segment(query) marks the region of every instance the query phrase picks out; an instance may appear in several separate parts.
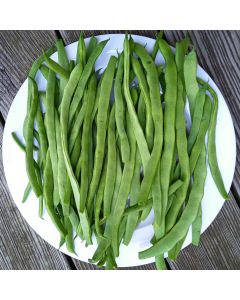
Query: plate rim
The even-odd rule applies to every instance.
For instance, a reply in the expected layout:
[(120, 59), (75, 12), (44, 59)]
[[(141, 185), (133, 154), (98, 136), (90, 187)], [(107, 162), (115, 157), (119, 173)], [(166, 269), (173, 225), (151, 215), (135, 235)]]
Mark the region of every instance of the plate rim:
[[(63, 253), (68, 255), (76, 259), (89, 263), (89, 262), (81, 259), (77, 256), (67, 251), (63, 251), (66, 249), (59, 249), (54, 245), (48, 242), (42, 235), (38, 233), (36, 229), (33, 228), (29, 222), (22, 213), (18, 206), (18, 202), (16, 202), (12, 195), (7, 178), (5, 169), (6, 163), (4, 158), (5, 148), (5, 139), (7, 123), (9, 116), (11, 113), (12, 104), (13, 104), (17, 96), (19, 91), (24, 84), (28, 80), (26, 78), (18, 90), (12, 102), (8, 112), (3, 131), (2, 147), (2, 151), (3, 167), (5, 178), (12, 198), (15, 204), (19, 210), (22, 216), (26, 221), (29, 226), (42, 238), (52, 246)], [(232, 183), (236, 166), (236, 135), (233, 121), (230, 109), (222, 93), (215, 82), (203, 68), (198, 63), (198, 68), (200, 68), (211, 80), (214, 86), (220, 93), (223, 99), (226, 106), (231, 119), (231, 123), (233, 131), (234, 141), (234, 154), (235, 152), (234, 161), (234, 171), (231, 180)], [(123, 39), (126, 34), (120, 33), (111, 33), (109, 34), (104, 34), (94, 36), (98, 39), (111, 38), (112, 36), (116, 37), (117, 36)], [(153, 38), (135, 34), (131, 37), (137, 37), (143, 39), (149, 39), (153, 41), (151, 42), (157, 41)], [(211, 222), (201, 233), (202, 234), (211, 224), (215, 219), (221, 210), (222, 207), (224, 203), (224, 201), (216, 215)], [(149, 263), (144, 260), (140, 260), (141, 263), (134, 265), (127, 265), (130, 267), (144, 265)], [(66, 49), (76, 43), (78, 42), (76, 41), (65, 46)], [(84, 39), (85, 41), (90, 40), (91, 36)], [(181, 250), (190, 245), (190, 243), (183, 248)], [(145, 227), (150, 226), (152, 227), (151, 223)], [(153, 257), (151, 262), (155, 262)], [(170, 47), (174, 50), (176, 48)], [(54, 55), (57, 51), (52, 54)], [(230, 186), (231, 188), (231, 183)]]

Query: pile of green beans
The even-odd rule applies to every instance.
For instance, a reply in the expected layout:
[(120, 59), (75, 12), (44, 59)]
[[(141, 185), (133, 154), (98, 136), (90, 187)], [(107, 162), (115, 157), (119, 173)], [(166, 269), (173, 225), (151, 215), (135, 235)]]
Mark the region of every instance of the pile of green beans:
[[(75, 253), (74, 240), (77, 237), (86, 242), (86, 247), (91, 244), (93, 233), (97, 241), (97, 248), (90, 262), (111, 269), (117, 269), (116, 261), (121, 243), (128, 245), (139, 223), (146, 218), (152, 209), (154, 213), (153, 225), (154, 235), (151, 240), (152, 247), (139, 253), (139, 259), (155, 257), (157, 269), (167, 269), (164, 258), (165, 252), (172, 261), (177, 258), (190, 227), (192, 226), (192, 244), (199, 245), (202, 222), (201, 202), (203, 197), (208, 162), (212, 176), (221, 196), (228, 200), (228, 195), (219, 168), (216, 153), (215, 134), (217, 121), (218, 103), (217, 94), (210, 85), (197, 77), (197, 58), (195, 50), (188, 52), (190, 41), (186, 38), (176, 44), (176, 52), (172, 51), (161, 30), (157, 37), (152, 54), (126, 34), (122, 53), (111, 56), (105, 70), (95, 70), (95, 63), (109, 40), (99, 42), (93, 35), (87, 47), (82, 34), (80, 36), (75, 60), (69, 60), (62, 40), (57, 40), (55, 46), (41, 55), (34, 63), (29, 72), (27, 110), (23, 128), (23, 139), (13, 132), (11, 136), (25, 154), (26, 160), (26, 169), (29, 181), (25, 190), (22, 202), (26, 201), (32, 191), (39, 200), (39, 216), (43, 218), (47, 212), (60, 235), (60, 247), (65, 243), (69, 252)], [(36, 75), (39, 70), (46, 81), (46, 91), (40, 91), (36, 81)], [(187, 130), (185, 117), (187, 100), (190, 108), (191, 128)], [(165, 65), (157, 65), (154, 60), (160, 51), (165, 61)], [(52, 60), (50, 56), (56, 48), (58, 53), (58, 62)]]

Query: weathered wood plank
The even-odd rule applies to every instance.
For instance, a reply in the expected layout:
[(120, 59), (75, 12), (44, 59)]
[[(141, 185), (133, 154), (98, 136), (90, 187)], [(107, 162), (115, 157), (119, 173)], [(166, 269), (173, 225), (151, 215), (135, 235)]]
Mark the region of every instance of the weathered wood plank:
[(42, 49), (47, 49), (53, 45), (56, 38), (54, 31), (0, 31), (0, 110), (5, 120), (10, 107), (10, 106), (18, 90), (26, 78), (29, 70), (33, 62), (41, 53)]
[(0, 123), (0, 217), (0, 269), (71, 269), (66, 256), (51, 246), (40, 237), (35, 232), (27, 223), (21, 215), (13, 201), (9, 191), (7, 185), (3, 171), (2, 158), (2, 144), (3, 128)]
[[(81, 261), (76, 259), (72, 259), (74, 263), (74, 264), (78, 270), (101, 270), (105, 268), (103, 268), (99, 269), (97, 266), (87, 263)], [(134, 267), (122, 268), (118, 268), (118, 270), (156, 270), (155, 264), (153, 262), (152, 264), (148, 264), (140, 266)]]
[[(235, 129), (237, 145), (237, 153), (240, 153), (240, 120), (239, 116), (240, 112), (240, 84), (239, 86), (240, 78), (240, 31), (166, 31), (165, 34), (170, 43), (174, 45), (176, 41), (184, 37), (187, 32), (196, 50), (199, 63), (207, 72), (212, 78), (219, 88), (223, 95), (228, 105), (233, 121)], [(236, 199), (240, 204), (240, 156), (237, 155), (235, 174), (231, 189)]]
[(201, 270), (205, 269), (210, 270), (212, 269), (217, 270), (223, 270), (227, 269), (236, 270), (240, 270), (240, 226), (239, 222), (240, 216), (240, 211), (231, 194), (231, 200), (226, 202), (218, 215), (214, 221), (202, 235), (200, 244), (198, 247), (190, 245), (181, 252), (176, 262), (169, 261), (169, 264), (172, 269), (178, 269), (182, 270), (189, 269), (195, 270), (196, 269)]
[[(74, 42), (78, 40), (80, 35), (81, 30), (63, 30), (65, 31), (60, 31), (60, 33), (66, 45)], [(124, 33), (127, 31), (125, 30), (84, 30), (83, 33), (84, 37), (89, 37), (93, 35), (99, 35), (111, 33)], [(139, 35), (155, 38), (157, 31), (147, 30), (128, 30), (129, 33)]]
[[(197, 248), (190, 246), (184, 250), (176, 263), (170, 263), (171, 267), (177, 269), (239, 269), (239, 227), (237, 227), (239, 217), (238, 212), (238, 208), (234, 202), (228, 202), (217, 218), (207, 231), (203, 234), (201, 245)], [(227, 101), (231, 102), (230, 111), (234, 112), (235, 126), (236, 131), (239, 135), (239, 122), (237, 115), (239, 104), (236, 100), (239, 95), (238, 90), (236, 86), (239, 78), (239, 66), (236, 70), (236, 64), (233, 66), (236, 59), (236, 52), (233, 60), (228, 50), (227, 45), (223, 47), (227, 52), (226, 58), (219, 49), (219, 44), (229, 40), (223, 36), (226, 32), (210, 32), (215, 38), (206, 36), (206, 32), (200, 32), (198, 37), (198, 32), (188, 32), (197, 50), (200, 63), (203, 67), (215, 81), (223, 93)], [(29, 67), (36, 56), (29, 57), (28, 50), (30, 52), (34, 39), (29, 44), (29, 48), (25, 51), (24, 60), (29, 59), (29, 64), (24, 73), (18, 60), (22, 58), (18, 55), (14, 67), (18, 62), (21, 70), (16, 70), (9, 61), (8, 54), (18, 54), (11, 49), (5, 50), (5, 59), (2, 61), (2, 51), (0, 51), (0, 63), (4, 62), (3, 69), (1, 64), (0, 67), (0, 109), (5, 119), (8, 110), (15, 94), (26, 76)], [(80, 32), (72, 31), (70, 32), (61, 32), (66, 44), (70, 43), (77, 40)], [(182, 32), (168, 32), (167, 30), (166, 35), (171, 42), (183, 36)], [(96, 269), (92, 265), (73, 260), (78, 269)], [(231, 32), (234, 48), (239, 49), (239, 33)], [(156, 32), (148, 31), (134, 31), (131, 33), (154, 37)], [(84, 36), (89, 36), (92, 34), (102, 34), (110, 31), (87, 31)], [(149, 269), (155, 268), (153, 263), (142, 267)], [(237, 180), (235, 175), (234, 183), (238, 181), (239, 175), (239, 168), (237, 171)], [(15, 248), (19, 247), (19, 251), (23, 252), (17, 241)], [(238, 185), (233, 184), (237, 192), (240, 190)], [(52, 43), (52, 36), (49, 40), (48, 48)], [(224, 56), (224, 63), (221, 60), (220, 54)], [(1, 41), (0, 46), (0, 50), (2, 50), (3, 43)], [(13, 88), (11, 88), (11, 78), (13, 81)], [(11, 31), (10, 36), (16, 34)], [(214, 58), (217, 62), (210, 62)], [(236, 74), (232, 75), (232, 68)], [(9, 48), (12, 43), (7, 43)], [(17, 36), (23, 33), (17, 32)], [(42, 48), (36, 47), (36, 51)], [(31, 52), (33, 56), (37, 52)], [(40, 31), (39, 35), (45, 34)], [(7, 189), (5, 184), (3, 190)], [(222, 88), (226, 89), (225, 94)], [(2, 32), (0, 32), (0, 41), (1, 37)], [(8, 41), (13, 39), (9, 37)], [(123, 31), (114, 31), (117, 32), (125, 32)], [(214, 40), (218, 40), (218, 44)], [(218, 230), (218, 226), (222, 230)], [(224, 236), (220, 235), (224, 232)], [(226, 74), (226, 69), (229, 74)], [(217, 228), (212, 228), (213, 225)], [(221, 76), (218, 78), (220, 72)], [(8, 95), (3, 97), (1, 95)], [(6, 101), (4, 105), (3, 101)], [(237, 139), (239, 140), (238, 134)]]

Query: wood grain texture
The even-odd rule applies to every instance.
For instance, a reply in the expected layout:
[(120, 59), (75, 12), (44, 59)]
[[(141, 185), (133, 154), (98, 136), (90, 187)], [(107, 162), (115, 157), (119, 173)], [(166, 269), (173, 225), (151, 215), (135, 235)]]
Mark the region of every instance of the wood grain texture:
[[(25, 222), (11, 199), (3, 174), (2, 166), (0, 161), (0, 212), (1, 216), (0, 223), (0, 268), (5, 269), (69, 269), (71, 265), (71, 260), (42, 240)], [(233, 117), (237, 140), (237, 151), (240, 147), (239, 102), (240, 90), (239, 85), (240, 59), (240, 32), (205, 31), (190, 31), (188, 33), (196, 49), (200, 65), (206, 70), (219, 87), (227, 102)], [(226, 203), (213, 223), (202, 236), (200, 247), (189, 246), (185, 249), (175, 263), (169, 262), (171, 269), (240, 269), (240, 247), (239, 208), (233, 200)], [(5, 31), (0, 32), (0, 112), (6, 120), (7, 113), (15, 95), (21, 85), (26, 78), (29, 69), (33, 61), (41, 52), (41, 48), (47, 49), (57, 37), (53, 31)], [(240, 194), (239, 180), (240, 176), (240, 159), (238, 156), (237, 165), (232, 190), (231, 199), (238, 198)], [(78, 40), (80, 31), (60, 31), (66, 45)], [(165, 34), (172, 45), (178, 40), (184, 36), (185, 32), (181, 31), (166, 31)], [(73, 260), (76, 269), (91, 270), (98, 269), (94, 266), (77, 260)], [(96, 31), (84, 31), (85, 37), (107, 33), (124, 33), (124, 30), (114, 31)], [(132, 33), (155, 38), (157, 31), (127, 31)], [(127, 269), (155, 269), (154, 263), (140, 267)]]
[(10, 106), (18, 90), (27, 77), (28, 72), (34, 60), (40, 55), (41, 55), (42, 49), (47, 49), (54, 44), (56, 37), (54, 31), (0, 31), (0, 111), (4, 119), (6, 119)]
[[(65, 31), (60, 31), (60, 33), (66, 45), (72, 43), (76, 41), (78, 41), (80, 34), (81, 31), (79, 30), (63, 30)], [(111, 33), (124, 33), (127, 31), (125, 30), (87, 30), (83, 31), (84, 38), (90, 37), (93, 35), (99, 35)], [(128, 33), (145, 36), (153, 38), (155, 38), (156, 35), (158, 31), (146, 30), (136, 30), (138, 31), (132, 30), (128, 30)]]
[[(105, 270), (105, 268), (98, 268), (97, 266), (90, 264), (86, 263), (76, 259), (72, 259), (74, 263), (74, 264), (78, 270)], [(156, 270), (155, 264), (153, 262), (152, 264), (148, 264), (140, 266), (124, 268), (118, 268), (118, 270)]]
[(21, 215), (14, 202), (13, 201), (7, 186), (3, 171), (2, 158), (2, 144), (3, 128), (0, 123), (0, 217), (0, 269), (12, 269), (17, 270), (22, 269), (29, 270), (42, 269), (71, 269), (66, 256), (51, 246), (40, 237), (35, 232), (27, 223)]

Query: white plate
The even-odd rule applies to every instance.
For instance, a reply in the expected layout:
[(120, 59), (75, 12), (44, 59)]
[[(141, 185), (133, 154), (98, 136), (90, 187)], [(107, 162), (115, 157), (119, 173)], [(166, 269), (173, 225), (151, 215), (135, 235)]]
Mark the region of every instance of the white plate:
[[(3, 163), (7, 182), (13, 198), (20, 211), (31, 227), (44, 239), (53, 246), (58, 249), (59, 241), (59, 235), (47, 214), (44, 214), (44, 221), (38, 217), (38, 201), (32, 192), (26, 204), (21, 203), (23, 193), (28, 181), (25, 169), (25, 158), (24, 153), (20, 150), (11, 137), (11, 132), (16, 131), (21, 136), (24, 118), (26, 113), (27, 87), (27, 81), (25, 81), (19, 90), (11, 106), (5, 126), (3, 140)], [(218, 94), (219, 104), (218, 119), (216, 131), (217, 156), (224, 183), (227, 191), (229, 191), (234, 172), (236, 157), (236, 145), (234, 129), (231, 117), (227, 106), (221, 93), (209, 76), (201, 67), (198, 67), (198, 76), (208, 82)], [(142, 223), (139, 226), (135, 232), (131, 242), (128, 247), (121, 245), (119, 258), (117, 258), (117, 264), (121, 267), (135, 266), (153, 262), (154, 258), (143, 260), (138, 260), (138, 252), (149, 247), (153, 232), (152, 224), (153, 213)], [(203, 220), (202, 233), (210, 225), (220, 210), (224, 202), (217, 190), (208, 167), (204, 196), (202, 201), (203, 215)], [(110, 40), (96, 62), (96, 69), (105, 68), (110, 56), (122, 51), (124, 34), (111, 34), (109, 35), (102, 35), (97, 37), (98, 41), (104, 40), (110, 37)], [(76, 255), (69, 253), (64, 245), (59, 251), (86, 262), (91, 258), (96, 248), (96, 240), (94, 239), (93, 245), (86, 248), (78, 237), (75, 242)], [(152, 51), (155, 40), (150, 38), (133, 35), (133, 39), (140, 44), (145, 45), (148, 51)], [(69, 59), (75, 59), (77, 46), (77, 42), (65, 47)], [(44, 90), (46, 86), (46, 82), (39, 71), (36, 78), (40, 90)], [(183, 247), (183, 248), (191, 243), (191, 231), (190, 229)], [(158, 52), (156, 63), (164, 63), (162, 56)], [(56, 52), (51, 58), (57, 60)], [(86, 44), (89, 44), (89, 38), (86, 38)], [(188, 115), (188, 109), (185, 114)]]

